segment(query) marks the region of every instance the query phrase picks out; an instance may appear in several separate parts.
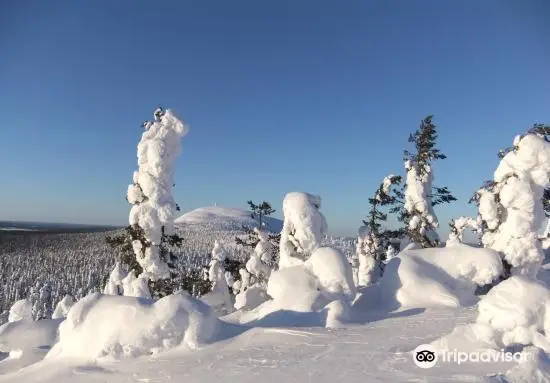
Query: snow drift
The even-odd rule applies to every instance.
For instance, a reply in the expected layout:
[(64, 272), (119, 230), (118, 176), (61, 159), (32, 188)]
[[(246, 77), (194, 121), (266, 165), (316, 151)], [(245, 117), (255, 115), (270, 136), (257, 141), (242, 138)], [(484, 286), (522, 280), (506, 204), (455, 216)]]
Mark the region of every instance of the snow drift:
[(185, 293), (171, 295), (154, 302), (138, 298), (119, 296), (102, 295), (97, 293), (89, 295), (78, 302), (71, 308), (66, 319), (59, 328), (59, 341), (48, 354), (47, 358), (60, 356), (68, 357), (100, 358), (109, 356), (116, 358), (155, 354), (161, 351), (182, 345), (192, 349), (212, 340), (219, 330), (220, 323), (210, 307), (202, 302), (191, 297)]
[(378, 287), (382, 304), (395, 303), (402, 307), (411, 307), (423, 308), (444, 306), (449, 307), (456, 307), (473, 304), (476, 300), (475, 293), (476, 287), (489, 284), (496, 280), (502, 273), (503, 267), (499, 254), (492, 250), (472, 247), (465, 245), (457, 245), (447, 248), (407, 249), (388, 262), (383, 276)]
[(44, 320), (34, 321), (31, 319), (23, 319), (11, 322), (0, 326), (0, 354), (4, 353), (8, 354), (7, 358), (2, 361), (0, 357), (0, 374), (12, 370), (18, 369), (42, 360), (56, 341), (57, 337), (57, 331), (62, 319)]
[(449, 349), (458, 348), (462, 350), (490, 349), (497, 350), (517, 346), (529, 346), (533, 345), (550, 353), (550, 342), (544, 334), (550, 334), (550, 290), (542, 283), (524, 276), (513, 276), (494, 287), (478, 304), (478, 315), (475, 323), (455, 328), (451, 333), (433, 342), (436, 347)]
[(300, 313), (313, 313), (313, 316), (308, 317), (308, 323), (316, 322), (323, 323), (329, 327), (338, 322), (337, 319), (346, 319), (348, 310), (357, 293), (353, 280), (351, 267), (343, 253), (336, 249), (326, 247), (322, 247), (314, 251), (310, 258), (302, 264), (282, 269), (271, 273), (266, 293), (272, 298), (255, 309), (243, 314), (240, 319), (240, 323), (248, 323), (261, 320), (271, 315), (281, 314), (287, 318), (281, 318), (280, 325), (297, 325), (293, 322), (297, 317), (287, 312)]

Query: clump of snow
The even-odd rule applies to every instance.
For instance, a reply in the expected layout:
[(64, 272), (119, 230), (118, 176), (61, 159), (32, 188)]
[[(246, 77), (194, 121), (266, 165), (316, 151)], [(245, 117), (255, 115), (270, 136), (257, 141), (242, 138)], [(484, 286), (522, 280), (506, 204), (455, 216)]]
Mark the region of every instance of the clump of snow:
[(259, 306), (263, 303), (270, 299), (267, 293), (266, 289), (258, 285), (253, 285), (238, 293), (235, 297), (235, 301), (234, 308), (237, 310), (250, 310), (255, 308)]
[(525, 276), (512, 276), (491, 289), (480, 301), (478, 305), (478, 314), (475, 323), (455, 328), (453, 332), (432, 343), (441, 349), (459, 349), (463, 351), (472, 351), (482, 349), (500, 350), (517, 346), (534, 346), (550, 352), (550, 341), (545, 334), (549, 334), (550, 328), (550, 291), (546, 285)]
[(59, 340), (48, 354), (46, 358), (59, 357), (69, 357), (96, 358), (109, 357), (120, 358), (154, 354), (180, 345), (195, 348), (214, 339), (221, 323), (210, 307), (184, 293), (169, 295), (155, 302), (148, 300), (122, 296), (103, 295), (95, 293), (87, 296), (76, 303), (70, 311), (66, 319), (59, 328)]
[(301, 264), (320, 246), (321, 242), (327, 231), (327, 223), (325, 218), (319, 210), (321, 206), (321, 197), (301, 192), (291, 192), (286, 195), (283, 201), (283, 208), (284, 220), (280, 243), (280, 248), (279, 269), (295, 266)]
[(305, 266), (317, 279), (322, 292), (326, 297), (330, 296), (329, 300), (338, 300), (353, 301), (357, 292), (353, 280), (353, 275), (351, 267), (344, 254), (339, 250), (329, 247), (321, 247), (314, 251), (309, 259), (306, 261)]
[(233, 304), (226, 277), (226, 273), (223, 264), (224, 260), (228, 257), (226, 251), (218, 241), (215, 241), (208, 273), (208, 279), (212, 284), (212, 288), (210, 292), (202, 297), (200, 299), (207, 303), (222, 315), (227, 314), (232, 311)]
[(124, 291), (123, 286), (123, 280), (127, 277), (128, 273), (124, 271), (120, 263), (121, 262), (117, 262), (114, 268), (110, 274), (107, 282), (104, 289), (103, 293), (109, 295), (123, 295)]
[(550, 342), (542, 333), (550, 334), (550, 293), (547, 287), (538, 281), (522, 276), (514, 276), (497, 285), (479, 302), (478, 309), (479, 314), (475, 324), (489, 328), (492, 332), (491, 337), (498, 347), (506, 347), (516, 345), (529, 345), (533, 344), (550, 352)]
[(57, 331), (62, 319), (42, 320), (34, 321), (31, 319), (25, 319), (7, 323), (0, 327), (0, 354), (5, 353), (9, 354), (8, 359), (0, 361), (0, 375), (4, 367), (8, 369), (18, 369), (37, 362), (43, 359), (52, 345), (56, 342), (57, 336)]
[(344, 255), (338, 250), (326, 247), (322, 247), (314, 251), (310, 258), (301, 265), (286, 268), (273, 272), (269, 280), (267, 292), (273, 299), (266, 311), (283, 310), (289, 310), (301, 312), (311, 312), (320, 310), (332, 301), (339, 300), (350, 303), (355, 298), (356, 292), (351, 267)]
[(75, 302), (73, 297), (69, 295), (66, 295), (56, 306), (56, 307), (52, 315), (52, 319), (65, 318), (67, 315), (70, 309), (74, 304)]
[(494, 174), (494, 182), (477, 192), (478, 212), (483, 231), (482, 242), (486, 246), (502, 253), (504, 258), (512, 267), (511, 274), (522, 274), (534, 277), (537, 273), (544, 256), (537, 234), (542, 226), (544, 218), (544, 211), (542, 201), (544, 191), (550, 184), (550, 143), (537, 134), (531, 133), (515, 138), (515, 148), (504, 156)]
[(519, 363), (503, 375), (498, 377), (501, 378), (500, 382), (519, 383), (527, 383), (538, 382), (545, 383), (550, 382), (550, 357), (542, 350), (536, 347), (526, 347), (522, 353), (528, 357), (526, 357), (521, 359)]
[(131, 210), (129, 219), (130, 225), (138, 225), (143, 231), (147, 246), (138, 241), (133, 244), (137, 260), (142, 268), (145, 275), (152, 280), (169, 278), (169, 270), (167, 264), (160, 256), (159, 247), (163, 233), (169, 235), (174, 233), (173, 223), (176, 205), (171, 192), (174, 182), (173, 170), (175, 161), (181, 150), (180, 139), (188, 133), (188, 127), (174, 115), (170, 109), (160, 113), (155, 113), (155, 121), (150, 124), (143, 134), (137, 149), (139, 170), (134, 173), (133, 183), (129, 186), (127, 196), (128, 200), (133, 206)]
[(503, 267), (499, 254), (492, 250), (472, 247), (465, 245), (459, 245), (447, 248), (406, 249), (386, 264), (384, 274), (379, 285), (379, 290), (386, 302), (396, 301), (401, 307), (436, 307), (440, 306), (453, 307), (473, 304), (476, 300), (475, 293), (476, 287), (492, 283), (501, 275)]
[(10, 309), (9, 313), (8, 322), (13, 322), (21, 320), (33, 320), (32, 310), (33, 306), (32, 302), (28, 299), (23, 299), (15, 302)]
[(135, 273), (132, 269), (121, 282), (124, 296), (142, 298), (147, 299), (151, 299), (150, 291), (148, 285), (148, 281), (146, 277), (142, 274), (138, 277), (136, 277)]

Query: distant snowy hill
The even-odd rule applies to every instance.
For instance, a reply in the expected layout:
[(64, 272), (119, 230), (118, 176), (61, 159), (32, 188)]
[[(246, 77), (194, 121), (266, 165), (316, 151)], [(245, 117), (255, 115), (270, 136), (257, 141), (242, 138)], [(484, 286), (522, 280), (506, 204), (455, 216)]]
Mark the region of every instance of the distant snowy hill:
[[(186, 213), (175, 220), (176, 224), (181, 227), (207, 227), (211, 230), (234, 230), (241, 231), (243, 226), (253, 227), (257, 225), (257, 221), (251, 218), (251, 213), (241, 209), (216, 206), (211, 206), (197, 209)], [(270, 231), (275, 232), (280, 232), (282, 228), (283, 222), (279, 219), (271, 217), (267, 217), (265, 221)]]

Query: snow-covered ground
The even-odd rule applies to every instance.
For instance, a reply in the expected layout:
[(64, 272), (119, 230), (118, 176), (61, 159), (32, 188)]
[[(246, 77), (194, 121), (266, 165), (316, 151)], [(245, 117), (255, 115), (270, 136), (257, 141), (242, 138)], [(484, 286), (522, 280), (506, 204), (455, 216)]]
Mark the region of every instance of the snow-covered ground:
[(361, 318), (364, 324), (351, 325), (341, 329), (331, 329), (307, 326), (309, 321), (306, 314), (302, 320), (297, 316), (286, 317), (288, 322), (294, 321), (297, 327), (249, 327), (226, 324), (223, 330), (226, 339), (204, 347), (197, 351), (190, 351), (183, 348), (174, 349), (156, 356), (118, 361), (91, 362), (84, 359), (47, 359), (18, 372), (0, 376), (0, 382), (54, 382), (59, 383), (80, 382), (208, 382), (224, 381), (237, 382), (279, 382), (283, 381), (302, 382), (394, 382), (417, 381), (440, 382), (468, 382), (485, 381), (484, 377), (508, 370), (515, 363), (476, 363), (462, 364), (444, 363), (429, 369), (421, 369), (413, 363), (411, 351), (418, 345), (428, 343), (450, 332), (455, 326), (472, 322), (475, 316), (474, 308), (452, 309), (409, 309), (394, 313), (370, 312)]

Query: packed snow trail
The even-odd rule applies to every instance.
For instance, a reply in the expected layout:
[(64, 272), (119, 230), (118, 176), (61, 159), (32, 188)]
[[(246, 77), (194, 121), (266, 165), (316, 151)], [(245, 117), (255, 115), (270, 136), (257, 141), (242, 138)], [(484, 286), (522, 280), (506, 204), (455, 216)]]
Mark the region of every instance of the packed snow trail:
[(23, 370), (6, 375), (0, 375), (0, 383), (36, 382), (75, 383), (102, 382), (163, 382), (178, 381), (207, 383), (220, 381), (245, 383), (270, 382), (409, 382), (414, 381), (437, 382), (481, 382), (488, 381), (484, 377), (508, 370), (515, 363), (479, 363), (461, 364), (441, 363), (430, 369), (421, 369), (414, 365), (410, 351), (420, 344), (428, 343), (450, 332), (455, 326), (473, 322), (476, 314), (475, 308), (413, 309), (390, 313), (365, 312), (362, 319), (365, 324), (351, 325), (342, 329), (328, 329), (321, 327), (268, 328), (247, 328), (226, 323), (224, 331), (226, 338), (196, 351), (189, 351), (179, 348), (162, 353), (155, 357), (145, 357), (116, 361), (91, 362), (84, 360), (70, 360), (63, 358), (46, 359)]

